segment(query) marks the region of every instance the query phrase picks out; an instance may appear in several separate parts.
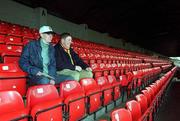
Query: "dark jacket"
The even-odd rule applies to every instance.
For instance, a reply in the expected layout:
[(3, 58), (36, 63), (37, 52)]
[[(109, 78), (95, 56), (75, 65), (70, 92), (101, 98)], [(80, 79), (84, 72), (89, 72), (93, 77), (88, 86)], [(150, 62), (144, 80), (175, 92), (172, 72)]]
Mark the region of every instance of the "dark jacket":
[[(43, 72), (43, 62), (42, 62), (43, 60), (41, 54), (42, 49), (40, 44), (40, 40), (35, 40), (37, 41), (32, 41), (27, 44), (23, 49), (23, 51), (20, 58), (19, 63), (19, 64), (23, 71), (27, 72), (28, 73), (30, 78), (33, 76), (35, 76), (39, 71), (42, 72)], [(51, 45), (49, 45), (49, 57), (50, 61), (48, 67), (48, 74), (53, 77), (57, 76), (56, 75), (56, 64), (54, 54), (55, 54), (54, 47)]]
[(64, 69), (68, 69), (75, 70), (75, 66), (77, 65), (82, 67), (82, 69), (87, 69), (85, 68), (90, 67), (85, 63), (84, 63), (82, 59), (79, 57), (77, 53), (76, 54), (72, 48), (70, 48), (70, 50), (71, 56), (73, 60), (74, 64), (74, 66), (71, 62), (71, 60), (67, 52), (66, 53), (62, 46), (58, 43), (58, 44), (55, 45), (55, 53), (56, 63), (56, 67), (57, 71), (60, 71)]

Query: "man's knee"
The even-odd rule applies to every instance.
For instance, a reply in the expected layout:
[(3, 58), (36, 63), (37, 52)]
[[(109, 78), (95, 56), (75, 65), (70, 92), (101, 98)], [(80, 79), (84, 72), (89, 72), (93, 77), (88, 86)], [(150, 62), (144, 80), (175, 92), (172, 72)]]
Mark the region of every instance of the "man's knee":
[(92, 78), (93, 77), (93, 73), (90, 71), (89, 70), (87, 74), (89, 78)]
[(36, 82), (38, 83), (36, 84), (49, 84), (50, 82), (51, 81), (47, 78), (42, 78)]
[(57, 84), (58, 84), (64, 81), (69, 80), (73, 80), (75, 79), (71, 76), (65, 75), (60, 74), (62, 75), (57, 75), (55, 82)]
[(93, 77), (93, 73), (90, 71), (83, 70), (80, 75), (80, 78), (92, 78)]
[(71, 73), (71, 75), (74, 79), (75, 80), (79, 81), (80, 73), (77, 71), (73, 71), (75, 72)]

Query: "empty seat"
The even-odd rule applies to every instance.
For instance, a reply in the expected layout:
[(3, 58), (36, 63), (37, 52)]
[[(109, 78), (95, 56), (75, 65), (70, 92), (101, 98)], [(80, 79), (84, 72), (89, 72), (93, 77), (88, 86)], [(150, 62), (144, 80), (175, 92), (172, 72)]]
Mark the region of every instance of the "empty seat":
[(0, 46), (1, 50), (0, 49), (0, 54), (3, 53), (13, 52), (17, 53), (21, 53), (23, 48), (22, 46), (18, 46), (8, 45), (1, 44)]
[(16, 62), (17, 64), (20, 57), (22, 50), (22, 46), (7, 45), (0, 45), (1, 50), (0, 51), (1, 58), (1, 62), (6, 63), (15, 63)]
[(11, 121), (9, 120), (18, 121), (16, 120), (23, 121), (29, 121), (27, 120), (30, 116), (29, 117), (29, 112), (28, 108), (25, 108), (23, 100), (21, 96), (18, 92), (14, 91), (0, 91), (0, 121)]
[(31, 110), (30, 113), (35, 121), (53, 121), (51, 120), (58, 121), (63, 121), (63, 114), (62, 109), (63, 105), (62, 100), (59, 96), (57, 89), (52, 85), (39, 85), (37, 86), (33, 86), (28, 88), (27, 95), (27, 107)]
[(103, 106), (105, 106), (111, 103), (113, 100), (112, 101), (113, 97), (112, 96), (113, 88), (108, 82), (107, 78), (103, 76), (104, 77), (98, 77), (95, 79), (97, 83), (100, 87), (102, 92), (103, 92), (103, 96), (102, 94), (103, 98)]
[(132, 118), (133, 121), (138, 121), (141, 117), (141, 109), (140, 105), (137, 101), (133, 100), (129, 101), (126, 103), (126, 108), (131, 112)]
[(20, 59), (21, 53), (13, 52), (3, 52), (1, 55), (1, 59), (3, 60), (0, 60), (4, 63), (18, 63), (19, 59)]
[(139, 94), (135, 96), (136, 99), (139, 103), (141, 107), (141, 110), (142, 114), (147, 110), (148, 106), (148, 104), (146, 96), (143, 95), (143, 94)]
[(107, 77), (108, 81), (113, 87), (113, 100), (115, 101), (120, 98), (121, 94), (120, 89), (120, 84), (121, 84), (118, 80), (117, 82), (115, 76), (109, 75)]
[(22, 96), (25, 95), (26, 91), (26, 78), (27, 74), (20, 69), (18, 65), (14, 63), (9, 63), (11, 64), (0, 64), (0, 91), (5, 90), (15, 90), (19, 92)]
[(84, 78), (80, 80), (80, 83), (85, 92), (87, 98), (87, 102), (88, 106), (87, 105), (88, 109), (87, 110), (89, 114), (96, 112), (97, 110), (101, 108), (101, 101), (102, 91), (101, 91), (99, 86), (97, 85), (96, 81), (92, 78)]
[(131, 112), (128, 110), (124, 108), (120, 108), (120, 109), (113, 110), (111, 114), (111, 120), (114, 121), (134, 121), (132, 119)]
[(142, 90), (141, 92), (145, 95), (147, 99), (148, 105), (149, 107), (151, 104), (151, 100), (152, 102), (151, 96), (148, 92), (147, 90)]
[(6, 44), (11, 45), (21, 45), (22, 46), (23, 45), (22, 40), (20, 37), (10, 36), (6, 36), (5, 40), (4, 40)]
[[(127, 93), (128, 93), (128, 85), (129, 85), (129, 83), (127, 79), (127, 76), (126, 75), (121, 75), (121, 76), (119, 76), (119, 79), (120, 79), (120, 84), (121, 84), (122, 101), (124, 101), (125, 95), (126, 94), (126, 97), (127, 97)], [(126, 93), (125, 93), (126, 92)]]
[(85, 99), (86, 99), (84, 92), (84, 91), (79, 83), (80, 82), (74, 81), (76, 80), (72, 80), (70, 81), (65, 81), (61, 83), (60, 84), (60, 97), (63, 98), (64, 102), (66, 106), (65, 112), (67, 117), (69, 121), (74, 121), (79, 120), (85, 117), (86, 115)]
[(103, 72), (104, 69), (103, 69), (105, 66), (105, 64), (101, 63), (102, 64), (94, 63), (90, 63), (90, 67), (92, 68), (94, 75), (95, 78), (98, 77), (102, 76)]
[(3, 34), (7, 34), (7, 32), (9, 28), (9, 24), (3, 21), (0, 21), (0, 33)]
[(5, 35), (1, 35), (0, 33), (0, 44), (4, 44), (5, 43), (4, 38), (5, 40)]

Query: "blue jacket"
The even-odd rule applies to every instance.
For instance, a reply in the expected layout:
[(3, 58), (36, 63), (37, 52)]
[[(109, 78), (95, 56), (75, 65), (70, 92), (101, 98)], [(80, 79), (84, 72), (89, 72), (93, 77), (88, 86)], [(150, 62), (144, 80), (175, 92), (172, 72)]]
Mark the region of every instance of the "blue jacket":
[[(30, 78), (33, 76), (35, 76), (39, 71), (42, 72), (43, 72), (43, 62), (42, 62), (43, 60), (41, 54), (42, 49), (40, 44), (40, 40), (34, 40), (36, 41), (32, 41), (27, 44), (23, 49), (23, 51), (20, 58), (19, 63), (19, 64), (23, 71), (27, 72)], [(56, 75), (56, 63), (54, 53), (55, 55), (54, 47), (51, 45), (49, 45), (49, 57), (50, 61), (48, 67), (48, 73), (50, 76), (55, 77)]]
[(75, 65), (81, 66), (83, 70), (84, 69), (88, 67), (90, 67), (85, 63), (84, 63), (82, 59), (78, 56), (78, 53), (77, 55), (71, 47), (70, 49), (71, 57), (72, 57), (74, 64), (74, 66), (71, 62), (71, 60), (67, 52), (66, 53), (62, 46), (61, 46), (59, 43), (55, 45), (55, 53), (56, 63), (56, 67), (57, 71), (60, 71), (64, 69), (68, 69), (75, 70)]

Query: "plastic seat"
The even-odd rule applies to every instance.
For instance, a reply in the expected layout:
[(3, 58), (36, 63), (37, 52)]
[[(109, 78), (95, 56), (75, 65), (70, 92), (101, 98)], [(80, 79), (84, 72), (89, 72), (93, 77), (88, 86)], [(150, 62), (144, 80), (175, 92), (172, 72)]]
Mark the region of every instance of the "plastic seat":
[(0, 33), (0, 44), (4, 44), (5, 43), (4, 39), (5, 41), (5, 35), (1, 35)]
[(111, 121), (134, 121), (132, 119), (131, 112), (128, 110), (124, 108), (120, 108), (120, 109), (113, 110), (111, 114)]
[(141, 110), (142, 114), (147, 110), (148, 106), (148, 104), (146, 96), (143, 95), (143, 94), (139, 94), (135, 96), (135, 97), (137, 101), (137, 103), (138, 101), (141, 107)]
[(148, 103), (148, 105), (149, 107), (152, 101), (151, 96), (147, 90), (143, 90), (141, 92), (146, 96)]
[(22, 35), (23, 39), (26, 38), (31, 38), (31, 39), (35, 37), (33, 35), (30, 28), (28, 27), (23, 27), (22, 30)]
[(135, 100), (131, 100), (132, 101), (128, 101), (126, 104), (126, 108), (131, 112), (132, 118), (133, 121), (138, 121), (141, 117), (142, 113), (141, 115), (141, 109), (140, 104), (136, 101)]
[(9, 28), (9, 24), (3, 21), (0, 21), (0, 33), (3, 34), (7, 34), (7, 32)]
[(29, 117), (29, 112), (28, 108), (25, 108), (23, 100), (21, 96), (18, 92), (14, 91), (0, 91), (0, 121), (8, 121), (13, 120), (18, 121), (16, 120), (21, 121), (29, 121), (27, 120), (30, 116)]
[(94, 74), (93, 74), (95, 78), (103, 76), (102, 75), (103, 70), (100, 68), (100, 64), (94, 63), (90, 63), (90, 67), (92, 68)]
[[(122, 75), (120, 76), (119, 77), (121, 86), (122, 100), (123, 101), (124, 101), (125, 95), (125, 92), (128, 93), (128, 87), (129, 83), (127, 79), (127, 75)], [(127, 96), (126, 97), (128, 97), (128, 95), (129, 94), (126, 94)]]
[(89, 108), (87, 109), (88, 113), (89, 114), (93, 113), (97, 111), (101, 108), (102, 102), (101, 104), (101, 99), (102, 91), (101, 91), (99, 86), (97, 85), (96, 81), (92, 78), (84, 78), (80, 80), (80, 83), (85, 92), (85, 94), (87, 98), (87, 103)]
[(113, 90), (113, 86), (109, 85), (108, 82), (107, 78), (103, 76), (104, 77), (98, 77), (95, 79), (97, 83), (100, 87), (100, 88), (103, 93), (102, 97), (103, 95), (103, 106), (105, 106), (109, 104), (113, 101), (112, 98), (113, 100), (112, 94)]
[(22, 46), (23, 45), (22, 40), (20, 37), (10, 36), (6, 36), (5, 41), (6, 44), (9, 45), (21, 45)]
[(11, 64), (0, 64), (0, 91), (5, 90), (14, 90), (18, 91), (23, 97), (26, 93), (26, 80), (27, 80), (26, 78), (27, 74), (20, 69), (18, 65), (14, 63), (9, 63)]
[(74, 80), (68, 80), (70, 81), (65, 81), (60, 83), (60, 97), (63, 98), (64, 102), (66, 105), (66, 110), (65, 108), (66, 115), (69, 121), (74, 121), (79, 120), (85, 117), (86, 115), (85, 99), (86, 99), (84, 91), (79, 83), (80, 82), (78, 82)]
[(53, 121), (51, 120), (59, 121), (63, 121), (63, 114), (62, 109), (63, 105), (62, 100), (59, 96), (57, 89), (52, 85), (40, 85), (36, 86), (33, 86), (28, 88), (27, 95), (27, 107), (31, 110), (30, 113), (32, 116), (34, 121)]
[(5, 52), (1, 54), (2, 62), (5, 63), (18, 63), (19, 59), (20, 59), (21, 53), (11, 52)]
[(121, 83), (117, 81), (116, 80), (115, 76), (109, 75), (107, 77), (108, 81), (113, 87), (113, 100), (115, 101), (120, 98), (121, 94), (120, 89), (120, 85)]
[(14, 62), (18, 63), (22, 50), (22, 46), (18, 46), (8, 45), (0, 45), (0, 48), (3, 50), (0, 50), (1, 60), (3, 63), (16, 63)]
[(22, 26), (21, 26), (17, 24), (11, 24), (10, 23), (9, 28), (7, 32), (9, 36), (10, 35), (21, 37), (22, 33)]
[(3, 53), (13, 52), (16, 53), (21, 53), (23, 48), (22, 46), (18, 46), (8, 45), (1, 44), (0, 46), (1, 50), (0, 49), (0, 54)]

